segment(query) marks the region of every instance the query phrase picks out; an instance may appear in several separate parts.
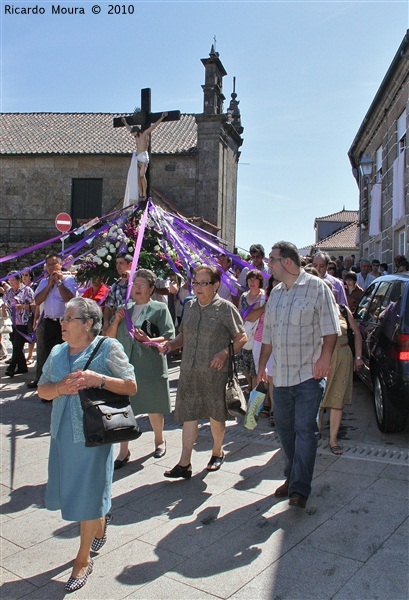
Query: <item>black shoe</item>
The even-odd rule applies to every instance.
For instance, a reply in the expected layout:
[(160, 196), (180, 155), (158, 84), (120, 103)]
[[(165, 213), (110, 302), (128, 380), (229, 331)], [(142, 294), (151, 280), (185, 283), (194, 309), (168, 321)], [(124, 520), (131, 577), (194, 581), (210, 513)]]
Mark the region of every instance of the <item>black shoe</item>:
[(166, 443), (165, 446), (163, 448), (161, 447), (156, 448), (153, 454), (153, 457), (156, 458), (162, 458), (166, 453)]
[(83, 587), (86, 583), (89, 576), (92, 572), (93, 568), (93, 561), (91, 558), (85, 575), (81, 578), (70, 577), (65, 585), (65, 590), (68, 592), (73, 592)]
[(292, 506), (300, 508), (305, 508), (307, 500), (307, 498), (301, 494), (295, 492), (293, 493), (292, 493), (290, 498), (289, 501), (289, 505)]
[(288, 497), (289, 487), (289, 483), (287, 479), (283, 484), (276, 489), (274, 493), (274, 496), (280, 498)]
[(168, 478), (182, 478), (189, 479), (192, 475), (192, 467), (190, 463), (186, 466), (182, 466), (178, 464), (169, 471), (165, 471), (164, 476)]
[(11, 371), (7, 370), (6, 370), (4, 374), (4, 376), (10, 377), (10, 378), (14, 377), (14, 375), (15, 373)]
[(117, 459), (114, 462), (114, 470), (116, 470), (120, 469), (124, 467), (126, 463), (128, 463), (130, 459), (130, 452), (128, 449), (128, 452), (126, 456), (123, 460)]
[(16, 375), (20, 374), (24, 374), (28, 373), (28, 369), (27, 368), (25, 369), (20, 369), (16, 370), (14, 374)]
[(38, 383), (37, 381), (33, 381), (26, 384), (26, 386), (27, 388), (32, 389), (37, 389), (38, 385)]
[(105, 525), (104, 529), (103, 536), (102, 538), (97, 538), (95, 537), (91, 545), (91, 550), (94, 552), (99, 552), (99, 551), (105, 544), (107, 540), (107, 528), (108, 524), (112, 521), (112, 517), (113, 518), (111, 514), (107, 514), (105, 518)]
[(10, 357), (9, 359), (5, 360), (6, 365), (7, 364), (10, 364), (12, 360)]

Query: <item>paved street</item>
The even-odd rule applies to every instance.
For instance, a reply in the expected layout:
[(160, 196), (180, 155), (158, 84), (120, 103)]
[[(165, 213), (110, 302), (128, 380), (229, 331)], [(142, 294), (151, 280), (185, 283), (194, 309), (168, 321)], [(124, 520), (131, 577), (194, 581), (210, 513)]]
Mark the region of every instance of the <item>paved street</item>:
[[(409, 597), (408, 563), (408, 426), (403, 434), (383, 435), (377, 430), (370, 394), (360, 382), (355, 381), (353, 406), (345, 412), (341, 434), (344, 455), (336, 458), (328, 449), (328, 429), (324, 431), (319, 447), (312, 493), (305, 511), (289, 507), (287, 500), (280, 501), (271, 494), (282, 481), (282, 455), (276, 434), (265, 419), (260, 419), (257, 429), (251, 433), (236, 423), (228, 425), (225, 447), (227, 458), (219, 473), (207, 473), (205, 469), (211, 450), (210, 432), (207, 422), (202, 424), (193, 457), (193, 478), (189, 481), (170, 481), (163, 478), (163, 472), (178, 462), (182, 432), (169, 415), (166, 420), (167, 455), (158, 461), (152, 457), (153, 439), (146, 416), (139, 420), (145, 433), (131, 445), (132, 459), (125, 468), (116, 472), (113, 487), (113, 522), (108, 529), (108, 542), (95, 558), (94, 571), (85, 587), (74, 594), (79, 599), (176, 599), (201, 600), (214, 598), (296, 600), (370, 600), (374, 599), (405, 600)], [(43, 507), (43, 495), (47, 476), (50, 406), (40, 402), (36, 394), (25, 387), (35, 371), (31, 366), (29, 374), (2, 381), (1, 439), (2, 445), (2, 513), (1, 543), (2, 565), (2, 599), (33, 598), (56, 599), (65, 597), (64, 587), (78, 544), (78, 524), (62, 521), (58, 512), (48, 512)], [(178, 360), (170, 364), (173, 398), (177, 384)]]

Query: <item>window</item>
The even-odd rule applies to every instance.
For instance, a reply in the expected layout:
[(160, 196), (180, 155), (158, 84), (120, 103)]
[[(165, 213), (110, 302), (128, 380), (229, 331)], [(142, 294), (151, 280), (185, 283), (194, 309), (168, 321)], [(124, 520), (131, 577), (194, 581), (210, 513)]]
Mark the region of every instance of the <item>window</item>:
[(77, 219), (86, 220), (102, 215), (102, 193), (103, 179), (72, 179), (72, 208), (71, 213), (73, 221), (73, 227), (78, 227), (80, 224)]
[(398, 232), (398, 254), (405, 256), (406, 254), (406, 234), (405, 230), (403, 230)]
[(375, 293), (372, 298), (369, 308), (366, 315), (366, 320), (370, 322), (376, 323), (378, 320), (380, 315), (385, 309), (387, 305), (387, 301), (385, 301), (385, 296), (387, 292), (391, 285), (390, 282), (382, 282), (377, 288)]
[(397, 154), (398, 154), (404, 151), (406, 144), (406, 111), (404, 110), (397, 120)]
[(376, 182), (381, 182), (382, 180), (382, 146), (380, 146), (376, 151), (375, 161), (376, 173)]

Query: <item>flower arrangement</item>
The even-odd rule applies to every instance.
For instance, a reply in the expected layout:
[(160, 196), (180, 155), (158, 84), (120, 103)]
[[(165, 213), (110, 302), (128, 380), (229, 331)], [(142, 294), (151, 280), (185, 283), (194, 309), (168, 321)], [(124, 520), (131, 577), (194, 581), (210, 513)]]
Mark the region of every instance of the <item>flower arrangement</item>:
[[(83, 258), (77, 272), (77, 278), (80, 283), (88, 282), (93, 278), (98, 277), (111, 284), (117, 276), (116, 265), (116, 256), (120, 253), (126, 253), (133, 256), (139, 233), (139, 224), (142, 213), (139, 209), (129, 219), (111, 225), (109, 229), (95, 240), (93, 250)], [(167, 279), (173, 272), (167, 256), (184, 277), (184, 269), (174, 249), (164, 239), (159, 225), (149, 216), (147, 220), (137, 267), (150, 269), (161, 279)]]

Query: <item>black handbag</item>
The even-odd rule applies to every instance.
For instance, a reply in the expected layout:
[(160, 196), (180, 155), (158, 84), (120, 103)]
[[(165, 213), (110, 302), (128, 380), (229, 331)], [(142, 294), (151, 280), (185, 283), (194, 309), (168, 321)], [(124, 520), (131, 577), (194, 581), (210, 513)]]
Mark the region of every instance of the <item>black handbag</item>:
[(233, 343), (230, 343), (229, 348), (228, 380), (227, 380), (225, 396), (226, 407), (228, 414), (232, 417), (236, 418), (241, 415), (245, 415), (247, 406), (244, 395), (239, 382), (234, 357)]
[[(104, 389), (94, 388), (87, 388), (83, 390), (79, 390), (79, 394), (83, 413), (83, 421), (85, 441), (85, 446), (90, 447), (134, 440), (140, 436), (141, 432), (137, 424), (130, 402), (130, 397), (127, 395), (120, 395)], [(104, 337), (99, 341), (83, 369), (85, 371), (88, 367), (102, 344), (106, 338)]]

